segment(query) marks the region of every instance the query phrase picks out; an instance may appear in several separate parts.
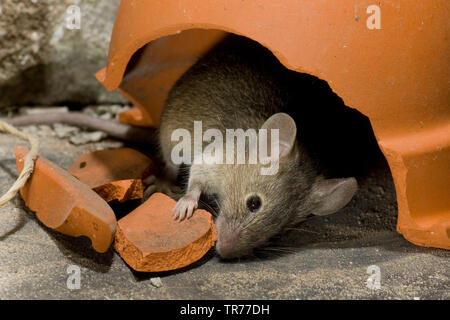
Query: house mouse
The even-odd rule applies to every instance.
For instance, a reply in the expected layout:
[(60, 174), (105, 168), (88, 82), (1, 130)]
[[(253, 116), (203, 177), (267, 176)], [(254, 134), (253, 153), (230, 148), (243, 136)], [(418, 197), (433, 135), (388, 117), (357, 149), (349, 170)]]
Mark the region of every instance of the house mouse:
[[(318, 137), (320, 142), (330, 141), (342, 128), (338, 125), (334, 127), (333, 119), (327, 123), (318, 123), (311, 120), (311, 116), (327, 104), (331, 113), (340, 102), (332, 98), (323, 96), (322, 82), (315, 82), (312, 76), (291, 71), (285, 68), (270, 51), (257, 43), (243, 37), (231, 35), (191, 67), (176, 83), (169, 93), (157, 132), (92, 118), (76, 113), (68, 113), (19, 117), (5, 120), (14, 125), (23, 125), (61, 122), (105, 131), (113, 137), (127, 141), (157, 142), (164, 165), (164, 177), (147, 177), (146, 197), (157, 191), (165, 192), (178, 200), (174, 208), (174, 219), (181, 220), (190, 218), (198, 206), (201, 195), (211, 195), (216, 201), (218, 210), (215, 222), (217, 233), (216, 251), (224, 259), (250, 255), (254, 249), (265, 244), (270, 238), (307, 219), (311, 215), (322, 216), (337, 212), (349, 202), (358, 189), (356, 179), (352, 177), (327, 178), (323, 175), (322, 160), (310, 142)], [(186, 164), (174, 163), (171, 153), (178, 142), (171, 139), (175, 129), (185, 129), (194, 136), (194, 121), (201, 121), (203, 130), (216, 129), (225, 134), (227, 129), (258, 129), (278, 130), (279, 144), (277, 159), (278, 170), (270, 175), (261, 175), (262, 164), (220, 164), (194, 163)], [(184, 195), (176, 185), (177, 176), (184, 172), (189, 176)], [(329, 148), (325, 148), (334, 162), (336, 143), (331, 143)], [(331, 129), (332, 134), (324, 133), (324, 127)], [(245, 148), (246, 158), (251, 149)]]
[[(225, 135), (226, 129), (277, 129), (279, 133), (278, 171), (271, 175), (261, 175), (261, 164), (210, 164), (192, 161), (188, 167), (188, 181), (186, 191), (174, 207), (174, 218), (181, 220), (192, 216), (202, 194), (211, 194), (217, 198), (218, 214), (215, 223), (218, 235), (216, 251), (223, 258), (234, 258), (251, 254), (253, 249), (264, 244), (273, 236), (313, 215), (324, 216), (338, 211), (350, 201), (357, 190), (357, 183), (354, 177), (325, 179), (313, 155), (306, 147), (302, 138), (302, 110), (316, 107), (307, 103), (320, 97), (307, 98), (311, 93), (307, 78), (282, 66), (269, 50), (250, 40), (236, 36), (231, 36), (202, 58), (179, 79), (169, 94), (161, 119), (159, 131), (159, 144), (166, 169), (166, 178), (175, 181), (181, 165), (173, 162), (172, 151), (179, 141), (173, 141), (172, 133), (181, 127), (194, 136), (194, 121), (201, 121), (203, 130), (217, 129)], [(159, 188), (149, 187), (152, 192)]]

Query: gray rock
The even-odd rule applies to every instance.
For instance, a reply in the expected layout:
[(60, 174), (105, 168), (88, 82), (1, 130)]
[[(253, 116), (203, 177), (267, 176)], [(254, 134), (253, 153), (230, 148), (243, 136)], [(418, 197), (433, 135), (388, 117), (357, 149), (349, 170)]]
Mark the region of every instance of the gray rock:
[(69, 138), (76, 134), (77, 134), (80, 132), (80, 128), (79, 128), (72, 126), (56, 123), (54, 124), (53, 125), (53, 129), (55, 133), (56, 137), (61, 138)]
[(154, 277), (156, 278), (151, 278), (150, 280), (150, 284), (155, 287), (158, 288), (162, 287), (163, 285), (162, 281), (160, 277)]
[(99, 131), (95, 131), (91, 132), (81, 132), (69, 138), (70, 142), (76, 145), (81, 145), (93, 142), (98, 142), (102, 140), (108, 136), (103, 132)]
[[(0, 108), (15, 105), (53, 105), (67, 102), (79, 104), (116, 103), (122, 104), (127, 101), (117, 93), (108, 93), (94, 77), (94, 73), (106, 65), (111, 33), (119, 0), (70, 0), (66, 1), (54, 0), (9, 0), (0, 2)], [(73, 4), (80, 8), (80, 29), (67, 28), (74, 22), (67, 10)]]

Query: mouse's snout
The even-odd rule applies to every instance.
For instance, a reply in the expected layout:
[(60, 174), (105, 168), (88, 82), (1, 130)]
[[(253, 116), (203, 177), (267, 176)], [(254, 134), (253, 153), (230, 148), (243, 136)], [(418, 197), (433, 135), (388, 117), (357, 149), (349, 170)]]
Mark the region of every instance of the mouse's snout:
[(234, 258), (238, 256), (237, 252), (236, 252), (235, 248), (230, 241), (225, 241), (222, 239), (223, 240), (218, 240), (216, 244), (216, 250), (221, 257), (224, 258)]
[(223, 258), (227, 259), (239, 257), (247, 253), (241, 249), (240, 242), (240, 235), (241, 231), (240, 228), (231, 227), (222, 221), (218, 221), (216, 225), (218, 236), (216, 244), (216, 250), (219, 255)]

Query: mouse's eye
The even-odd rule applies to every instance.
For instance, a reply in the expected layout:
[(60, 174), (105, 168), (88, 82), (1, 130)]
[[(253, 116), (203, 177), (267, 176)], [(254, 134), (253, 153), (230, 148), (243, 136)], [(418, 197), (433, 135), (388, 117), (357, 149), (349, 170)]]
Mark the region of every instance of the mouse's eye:
[(261, 198), (257, 195), (251, 195), (251, 196), (247, 198), (246, 203), (247, 209), (251, 212), (256, 212), (261, 208), (262, 202)]

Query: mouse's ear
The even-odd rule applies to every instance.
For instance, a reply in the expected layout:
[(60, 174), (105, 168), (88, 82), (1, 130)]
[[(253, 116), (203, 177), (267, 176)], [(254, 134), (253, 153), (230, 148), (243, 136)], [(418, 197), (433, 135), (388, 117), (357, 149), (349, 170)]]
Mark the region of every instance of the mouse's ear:
[(357, 183), (356, 179), (352, 177), (353, 178), (333, 179), (318, 179), (313, 186), (311, 195), (314, 206), (313, 214), (321, 216), (331, 214), (336, 212), (343, 208), (353, 197), (357, 190)]
[(271, 129), (275, 129), (279, 130), (279, 157), (280, 159), (290, 154), (296, 142), (297, 128), (295, 122), (292, 117), (285, 113), (276, 113), (267, 119), (263, 125), (262, 125), (261, 129), (267, 129), (267, 137), (271, 137), (270, 136)]

